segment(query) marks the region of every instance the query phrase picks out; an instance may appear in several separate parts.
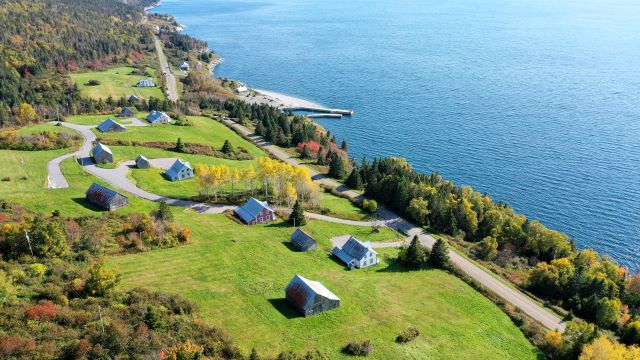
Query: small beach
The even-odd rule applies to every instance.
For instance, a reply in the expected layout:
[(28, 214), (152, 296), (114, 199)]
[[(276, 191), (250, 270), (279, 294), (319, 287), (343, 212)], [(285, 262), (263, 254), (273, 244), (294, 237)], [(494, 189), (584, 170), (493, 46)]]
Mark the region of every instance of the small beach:
[(251, 91), (246, 94), (242, 94), (238, 95), (239, 98), (250, 103), (261, 104), (266, 104), (277, 107), (323, 107), (320, 104), (310, 101), (271, 91), (260, 89), (251, 88)]

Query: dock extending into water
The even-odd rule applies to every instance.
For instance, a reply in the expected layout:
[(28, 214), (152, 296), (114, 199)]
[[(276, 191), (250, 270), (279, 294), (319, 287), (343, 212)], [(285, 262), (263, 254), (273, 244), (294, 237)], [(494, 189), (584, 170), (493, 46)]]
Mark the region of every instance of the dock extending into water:
[(306, 116), (309, 118), (336, 118), (340, 119), (344, 116), (342, 114), (336, 113), (315, 113), (313, 114), (307, 114)]
[(286, 112), (303, 111), (315, 113), (330, 114), (336, 114), (349, 116), (353, 115), (353, 110), (335, 109), (328, 108), (312, 107), (307, 107), (301, 106), (299, 107), (282, 107), (281, 110)]

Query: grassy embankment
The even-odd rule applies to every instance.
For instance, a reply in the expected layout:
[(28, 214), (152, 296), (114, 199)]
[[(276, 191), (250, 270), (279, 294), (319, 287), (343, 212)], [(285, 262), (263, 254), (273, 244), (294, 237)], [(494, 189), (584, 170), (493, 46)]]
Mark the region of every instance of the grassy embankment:
[[(164, 95), (161, 87), (140, 88), (135, 86), (138, 81), (148, 77), (153, 79), (156, 84), (159, 84), (157, 77), (154, 74), (154, 69), (147, 68), (147, 75), (131, 74), (135, 69), (132, 67), (125, 66), (121, 67), (116, 67), (103, 71), (98, 71), (75, 73), (69, 74), (79, 88), (83, 95), (98, 99), (99, 98), (105, 99), (109, 96), (117, 99), (123, 96), (127, 98), (132, 94), (143, 98), (148, 99), (152, 96), (157, 98), (164, 99)], [(92, 86), (87, 84), (91, 80), (97, 80), (101, 84)]]
[[(387, 228), (374, 235), (369, 227), (356, 227), (312, 220), (305, 229), (320, 240), (321, 249), (308, 253), (292, 253), (284, 243), (293, 229), (278, 224), (250, 227), (237, 225), (222, 215), (195, 215), (185, 210), (175, 209), (177, 223), (193, 229), (192, 244), (177, 248), (112, 258), (109, 264), (125, 274), (123, 288), (141, 285), (179, 293), (200, 304), (200, 314), (206, 321), (226, 328), (245, 350), (256, 347), (266, 354), (290, 348), (301, 350), (318, 348), (340, 358), (339, 349), (346, 341), (370, 339), (375, 347), (373, 358), (460, 358), (535, 358), (535, 351), (522, 334), (497, 307), (455, 277), (437, 270), (406, 272), (386, 260), (376, 267), (362, 271), (349, 272), (326, 254), (331, 236), (352, 234), (365, 240), (381, 241), (395, 239), (397, 235)], [(27, 179), (0, 183), (0, 197), (19, 202), (32, 209), (47, 212), (58, 209), (66, 215), (98, 214), (97, 210), (83, 201), (85, 190), (95, 178), (87, 174), (71, 159), (64, 161), (62, 168), (70, 184), (69, 189), (44, 189), (47, 161), (72, 150), (65, 150), (30, 152), (0, 151), (0, 171), (26, 174)], [(300, 318), (282, 301), (283, 287), (295, 272), (322, 281), (343, 300), (341, 309), (308, 319)], [(220, 146), (225, 139), (232, 141), (234, 133), (217, 123), (204, 120), (196, 126), (182, 128), (170, 125), (139, 128), (130, 132), (138, 140), (166, 135), (175, 137), (175, 131), (182, 131), (182, 138), (203, 141), (212, 146)], [(123, 159), (143, 151), (151, 157), (167, 157), (174, 152), (117, 145), (113, 151)], [(402, 346), (394, 343), (394, 337), (408, 326), (417, 326), (424, 334), (413, 343)], [(355, 214), (359, 211), (346, 200), (323, 194), (324, 203), (334, 208), (335, 213)], [(130, 196), (131, 207), (119, 211), (149, 211), (157, 205)], [(154, 174), (153, 170), (134, 176), (142, 188)], [(176, 184), (158, 178), (158, 191), (170, 191)], [(394, 256), (396, 249), (381, 251), (382, 255)], [(87, 118), (70, 118), (71, 122), (84, 122)], [(154, 191), (157, 184), (148, 182)], [(195, 181), (190, 189), (195, 193)]]

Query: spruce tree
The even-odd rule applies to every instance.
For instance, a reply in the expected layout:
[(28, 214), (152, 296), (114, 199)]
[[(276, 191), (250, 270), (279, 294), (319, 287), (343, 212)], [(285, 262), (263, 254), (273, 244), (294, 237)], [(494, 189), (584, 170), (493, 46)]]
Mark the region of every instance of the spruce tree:
[(445, 243), (442, 239), (438, 239), (434, 245), (428, 260), (429, 264), (435, 267), (442, 268), (448, 268), (449, 264), (449, 260), (448, 249)]
[(312, 157), (311, 153), (308, 148), (307, 144), (304, 144), (301, 154), (301, 159), (311, 159)]
[(175, 150), (178, 152), (183, 153), (186, 151), (186, 148), (184, 144), (181, 139), (182, 138), (178, 138), (176, 144)]
[(296, 200), (291, 213), (289, 217), (289, 221), (292, 225), (297, 227), (302, 226), (306, 224), (306, 220), (302, 206), (299, 201), (300, 200)]
[(353, 189), (357, 190), (361, 190), (363, 186), (362, 181), (360, 174), (360, 173), (357, 167), (354, 167), (354, 168), (345, 182), (345, 185)]
[(341, 149), (346, 152), (348, 152), (348, 144), (346, 140), (343, 140), (341, 144)]
[(320, 147), (318, 152), (317, 159), (317, 165), (327, 165), (327, 155), (325, 152), (323, 147)]
[(173, 222), (173, 214), (171, 210), (170, 205), (166, 202), (164, 201), (160, 203), (157, 214), (158, 219), (168, 222)]
[(225, 140), (225, 141), (221, 150), (224, 154), (231, 154), (235, 151), (233, 146), (230, 142), (229, 140)]
[(330, 158), (329, 169), (329, 173), (328, 171), (329, 176), (333, 177), (337, 179), (341, 179), (344, 177), (345, 169), (344, 161), (340, 155), (332, 151)]
[(412, 240), (409, 246), (402, 249), (398, 256), (398, 260), (403, 266), (414, 269), (419, 269), (425, 266), (429, 258), (429, 250), (422, 245), (419, 241), (417, 234)]

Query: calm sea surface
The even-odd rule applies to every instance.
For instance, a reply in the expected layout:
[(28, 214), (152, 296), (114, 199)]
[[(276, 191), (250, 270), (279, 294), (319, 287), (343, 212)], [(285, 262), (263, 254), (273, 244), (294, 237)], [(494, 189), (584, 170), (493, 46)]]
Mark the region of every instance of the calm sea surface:
[(153, 11), (173, 14), (186, 28), (185, 32), (207, 41), (211, 49), (222, 55), (225, 62), (216, 69), (216, 75), (241, 80), (253, 86), (312, 100), (327, 106), (355, 109), (355, 117), (320, 121), (340, 139), (348, 139), (352, 156), (400, 156), (408, 158), (416, 170), (427, 172), (437, 171), (447, 178), (490, 194), (496, 200), (505, 201), (527, 216), (575, 237), (580, 247), (593, 247), (637, 271), (640, 267), (640, 2), (629, 0), (562, 0), (437, 0), (433, 1), (353, 0), (279, 0), (260, 2), (200, 0), (162, 0), (162, 5)]

